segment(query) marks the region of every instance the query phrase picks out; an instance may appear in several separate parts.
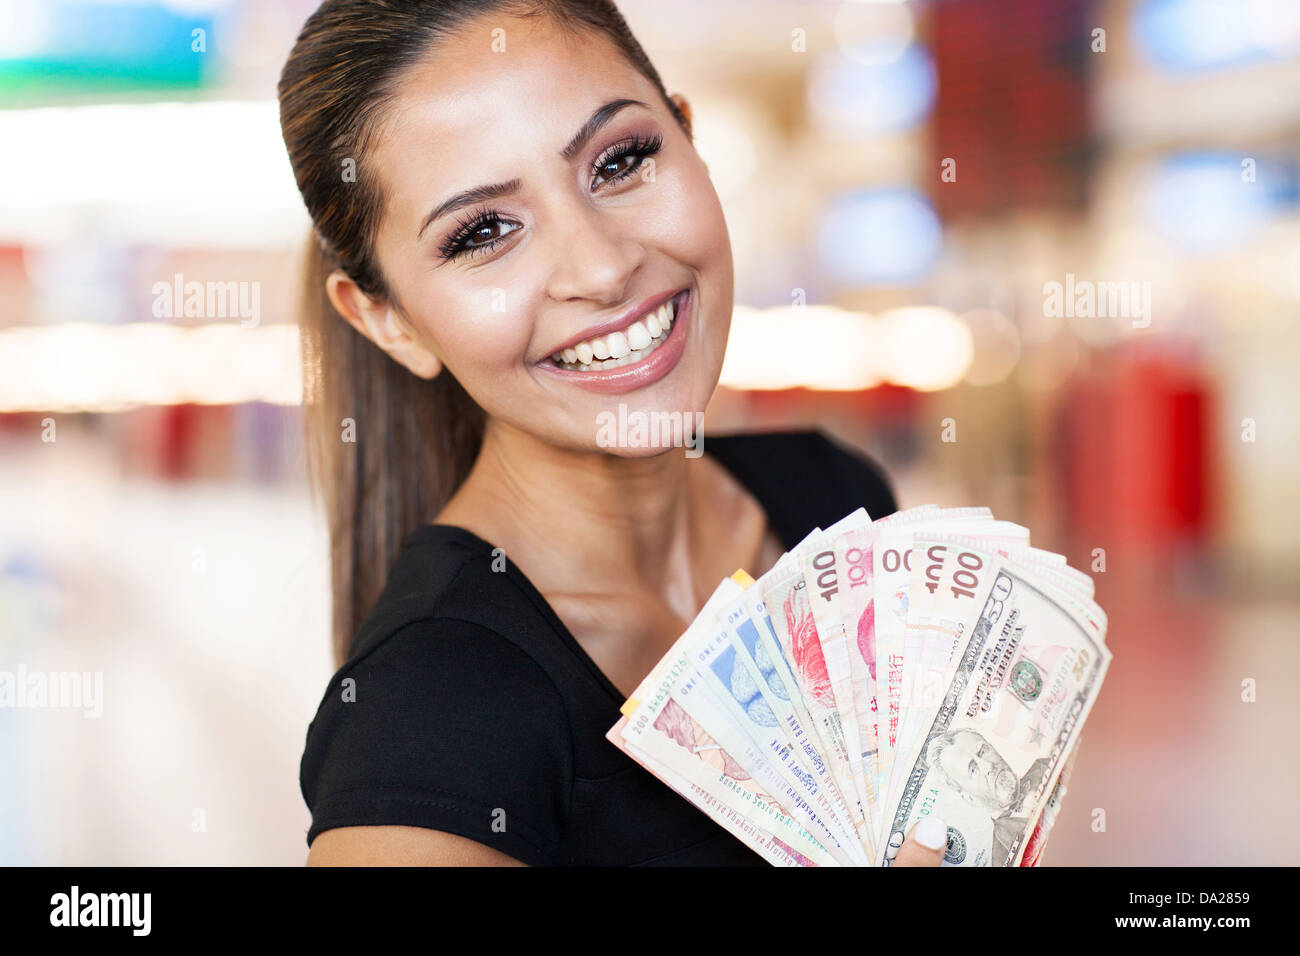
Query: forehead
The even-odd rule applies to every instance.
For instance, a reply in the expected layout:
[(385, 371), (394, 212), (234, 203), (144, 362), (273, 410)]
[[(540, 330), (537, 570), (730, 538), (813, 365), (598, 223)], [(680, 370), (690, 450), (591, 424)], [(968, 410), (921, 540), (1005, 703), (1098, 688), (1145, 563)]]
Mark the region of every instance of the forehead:
[(451, 191), (520, 176), (527, 180), (528, 168), (544, 158), (560, 162), (558, 153), (592, 112), (609, 100), (624, 95), (653, 103), (657, 95), (652, 84), (634, 68), (606, 36), (587, 30), (572, 34), (546, 18), (526, 19), (488, 16), (470, 22), (400, 76), (375, 139), (375, 157), (386, 188), (388, 213), (399, 216), (423, 213), (429, 202)]

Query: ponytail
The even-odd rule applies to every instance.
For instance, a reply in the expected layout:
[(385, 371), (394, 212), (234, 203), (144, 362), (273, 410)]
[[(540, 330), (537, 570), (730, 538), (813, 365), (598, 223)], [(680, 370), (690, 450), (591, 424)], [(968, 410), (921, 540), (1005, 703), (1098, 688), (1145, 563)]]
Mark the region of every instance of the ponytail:
[(381, 178), (366, 160), (399, 76), (443, 43), (464, 39), (464, 28), (486, 29), (495, 13), (551, 18), (575, 35), (604, 35), (656, 88), (666, 107), (689, 136), (689, 124), (611, 0), (324, 0), (304, 25), (287, 60), (278, 85), (281, 127), (295, 179), (315, 228), (304, 273), (301, 330), (307, 461), (314, 490), (323, 499), (329, 523), (333, 604), (333, 648), (336, 667), (345, 662), (350, 644), (377, 600), (406, 535), (435, 517), (466, 477), (481, 447), (486, 415), (445, 367), (432, 381), (415, 376), (354, 330), (334, 309), (326, 293), (325, 278), (341, 268), (368, 297), (390, 299), (390, 290), (374, 253), (373, 242), (383, 206)]
[(345, 661), (350, 644), (382, 590), (406, 534), (434, 518), (468, 474), (482, 443), (484, 413), (445, 368), (434, 380), (421, 379), (390, 358), (339, 316), (326, 295), (325, 279), (338, 265), (313, 235), (309, 243), (302, 293), (300, 332), (307, 462), (313, 490), (323, 500), (328, 520), (333, 607), (332, 648), (336, 668)]

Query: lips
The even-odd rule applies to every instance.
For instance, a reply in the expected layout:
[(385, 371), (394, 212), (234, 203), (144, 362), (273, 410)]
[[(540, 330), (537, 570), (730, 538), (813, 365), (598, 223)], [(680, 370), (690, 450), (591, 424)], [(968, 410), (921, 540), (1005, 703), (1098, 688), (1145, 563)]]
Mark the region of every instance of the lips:
[(689, 290), (680, 288), (675, 290), (661, 292), (648, 297), (628, 308), (620, 315), (609, 318), (590, 327), (552, 348), (550, 355), (562, 354), (566, 349), (575, 349), (581, 342), (590, 342), (616, 331), (625, 331), (638, 320), (644, 321), (649, 315), (671, 300), (677, 300), (680, 305), (680, 298)]
[[(564, 362), (564, 349), (559, 350), (560, 361), (556, 362), (555, 353), (536, 365), (541, 371), (588, 390), (604, 393), (625, 393), (644, 387), (667, 375), (676, 364), (684, 351), (688, 328), (695, 310), (695, 291), (692, 287), (672, 295), (657, 296), (644, 311), (622, 320), (624, 326), (611, 322), (596, 328), (605, 334), (594, 336), (587, 332), (587, 338), (572, 341), (565, 349), (572, 349), (576, 360), (578, 344), (592, 347), (592, 361), (588, 363)], [(672, 312), (667, 331), (662, 328), (662, 313), (655, 319), (660, 323), (660, 335), (651, 337), (650, 344), (634, 351), (627, 341), (628, 353), (616, 358), (608, 340), (615, 335), (628, 336), (624, 330), (640, 323), (648, 334), (646, 314), (654, 315), (663, 305), (670, 305)], [(605, 338), (605, 349), (610, 352), (610, 358), (597, 360), (592, 339)], [(615, 339), (615, 350), (622, 352), (622, 344)]]
[(610, 369), (633, 364), (645, 358), (667, 338), (675, 318), (678, 297), (676, 296), (636, 319), (624, 329), (613, 331), (604, 336), (595, 336), (553, 354), (550, 360), (563, 367), (580, 371), (592, 371), (603, 368)]

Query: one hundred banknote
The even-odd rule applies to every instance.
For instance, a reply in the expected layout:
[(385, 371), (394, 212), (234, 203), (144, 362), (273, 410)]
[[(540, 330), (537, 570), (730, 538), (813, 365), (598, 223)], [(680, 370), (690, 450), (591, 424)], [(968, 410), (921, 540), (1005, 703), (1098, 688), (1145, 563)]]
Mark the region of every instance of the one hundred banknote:
[(1112, 654), (1105, 645), (1106, 615), (1094, 601), (1092, 580), (1057, 554), (1030, 547), (1028, 530), (979, 508), (924, 505), (874, 521), (861, 508), (828, 528), (813, 530), (756, 581), (742, 570), (721, 583), (700, 612), (624, 705), (608, 739), (774, 866), (890, 866), (908, 832), (927, 815), (942, 819), (949, 835), (942, 862), (951, 866), (1037, 866), (1060, 808), (1085, 720), (1098, 695)]

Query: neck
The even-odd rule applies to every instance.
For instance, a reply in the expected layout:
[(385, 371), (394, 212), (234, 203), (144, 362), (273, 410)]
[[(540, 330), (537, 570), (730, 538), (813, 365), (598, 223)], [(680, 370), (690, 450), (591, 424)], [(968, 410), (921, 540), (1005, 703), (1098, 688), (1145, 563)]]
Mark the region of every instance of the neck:
[(699, 469), (689, 470), (682, 449), (670, 449), (650, 457), (626, 458), (604, 452), (558, 448), (510, 426), (489, 420), (480, 454), (467, 481), (444, 514), (451, 523), (468, 517), (489, 531), (489, 540), (508, 550), (518, 547), (521, 559), (537, 556), (526, 569), (541, 591), (610, 590), (639, 585), (669, 591), (692, 590), (692, 566), (700, 498)]

